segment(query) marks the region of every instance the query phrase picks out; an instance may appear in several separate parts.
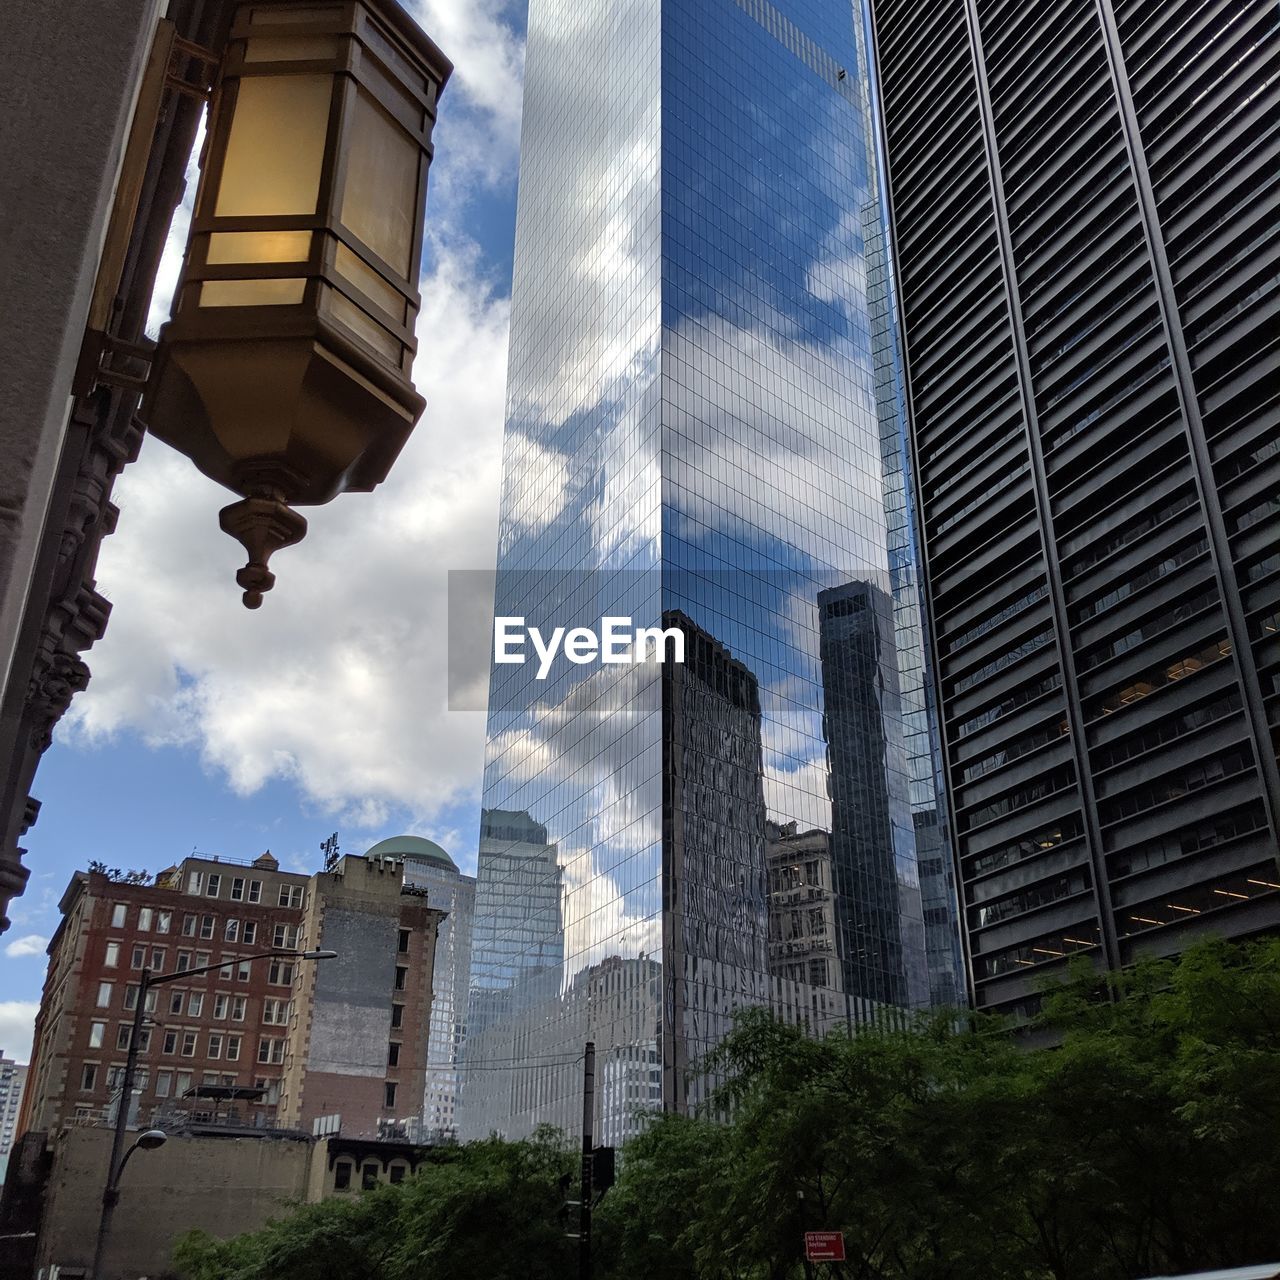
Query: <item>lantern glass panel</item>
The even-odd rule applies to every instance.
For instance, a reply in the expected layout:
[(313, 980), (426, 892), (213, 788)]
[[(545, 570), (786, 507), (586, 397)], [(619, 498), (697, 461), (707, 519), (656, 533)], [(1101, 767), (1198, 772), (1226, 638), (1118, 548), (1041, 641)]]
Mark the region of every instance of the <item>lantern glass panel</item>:
[(200, 307), (210, 307), (274, 305), (296, 305), (303, 302), (306, 281), (299, 279), (262, 278), (243, 280), (210, 280), (202, 282), (200, 292)]
[(216, 232), (210, 235), (206, 260), (208, 264), (297, 262), (305, 262), (309, 256), (312, 232), (308, 231), (263, 231), (259, 232)]
[(340, 275), (367, 295), (370, 299), (379, 303), (387, 313), (402, 324), (404, 320), (405, 304), (404, 296), (348, 247), (339, 242), (335, 255), (335, 268)]
[(418, 211), (417, 199), (421, 150), (417, 142), (361, 89), (354, 100), (349, 134), (345, 142), (347, 165), (339, 216), (346, 227), (407, 280), (409, 271)]
[(311, 214), (315, 213), (327, 132), (333, 81), (329, 75), (247, 76), (240, 81), (214, 211), (217, 217)]

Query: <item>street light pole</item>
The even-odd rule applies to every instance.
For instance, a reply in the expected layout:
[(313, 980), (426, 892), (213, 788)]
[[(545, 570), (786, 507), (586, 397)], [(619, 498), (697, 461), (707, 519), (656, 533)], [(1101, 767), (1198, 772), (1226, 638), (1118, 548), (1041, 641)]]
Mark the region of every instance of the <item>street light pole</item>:
[(119, 1198), (118, 1185), (124, 1162), (124, 1148), (148, 991), (151, 984), (150, 969), (144, 968), (140, 976), (138, 993), (121, 1087), (109, 1164), (107, 1180), (102, 1199), (102, 1208), (89, 1280), (100, 1280), (102, 1264), (116, 1204)]
[[(102, 1208), (92, 1265), (87, 1280), (102, 1280), (102, 1268), (114, 1213), (119, 1197), (119, 1181), (125, 1163), (132, 1150), (125, 1152), (125, 1142), (148, 993), (151, 988), (170, 982), (195, 977), (225, 966), (220, 962), (152, 977), (149, 969), (142, 970), (118, 1105), (106, 1184), (102, 1198)], [(234, 957), (234, 963), (241, 963), (265, 958), (320, 959), (333, 958), (338, 953), (330, 951), (310, 951), (273, 950), (248, 956)]]

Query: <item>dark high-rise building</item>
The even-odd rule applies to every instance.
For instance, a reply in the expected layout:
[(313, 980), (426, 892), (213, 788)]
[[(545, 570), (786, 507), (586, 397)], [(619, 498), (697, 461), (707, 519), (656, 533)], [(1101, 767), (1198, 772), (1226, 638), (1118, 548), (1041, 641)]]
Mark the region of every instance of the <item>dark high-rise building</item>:
[(681, 1109), (701, 1097), (700, 1077), (689, 1068), (730, 1030), (734, 1001), (724, 1000), (724, 971), (736, 974), (742, 1002), (768, 1004), (769, 936), (761, 716), (758, 680), (716, 639), (677, 610), (664, 615), (665, 624), (677, 626), (685, 637), (684, 663), (667, 663), (663, 669), (664, 863), (666, 921), (664, 999), (675, 1033), (663, 1039), (665, 1093)]
[(1078, 952), (1114, 968), (1145, 950), (1173, 952), (1208, 932), (1238, 937), (1279, 926), (1277, 726), (1280, 722), (1280, 179), (1280, 41), (1271, 0), (1034, 0), (873, 0), (915, 472), (951, 805), (975, 998), (979, 1007), (1029, 1008), (1036, 982)]
[[(615, 1063), (612, 1112), (629, 1089), (672, 1110), (696, 1103), (702, 1061), (739, 1007), (761, 1003), (813, 1028), (873, 1016), (887, 1001), (922, 1002), (956, 991), (958, 944), (943, 843), (911, 527), (903, 408), (889, 288), (866, 31), (860, 10), (841, 0), (533, 0), (530, 9), (495, 613), (539, 627), (598, 627), (611, 616), (651, 629), (678, 612), (688, 648), (684, 666), (494, 663), (483, 805), (538, 823), (560, 871), (562, 942), (556, 982), (538, 979), (537, 899), (502, 896), (503, 862), (481, 858), (478, 872), (463, 1133), (518, 1132), (544, 1120), (573, 1131), (580, 1119), (582, 1040)], [(833, 832), (832, 774), (853, 740), (825, 705), (819, 593), (856, 581), (885, 593), (893, 639), (872, 664), (896, 663), (898, 685), (869, 770), (899, 770), (874, 786), (896, 806), (878, 851), (913, 919), (891, 925), (913, 948), (914, 978), (882, 983), (878, 999), (847, 991), (835, 968), (771, 971), (767, 826)], [(832, 938), (837, 956), (882, 951), (878, 937)], [(577, 998), (593, 973), (608, 975), (608, 1001)], [(852, 908), (833, 918), (856, 932), (863, 918)], [(660, 1100), (650, 1096), (655, 1062), (662, 1065)], [(926, 868), (914, 832), (931, 833)], [(927, 959), (936, 982), (916, 981)], [(920, 923), (936, 920), (932, 947)]]
[(908, 770), (902, 725), (891, 598), (871, 583), (855, 582), (818, 593), (820, 645), (832, 811), (831, 852), (844, 990), (878, 1004), (917, 1008), (929, 1003), (929, 987), (917, 851), (908, 793)]

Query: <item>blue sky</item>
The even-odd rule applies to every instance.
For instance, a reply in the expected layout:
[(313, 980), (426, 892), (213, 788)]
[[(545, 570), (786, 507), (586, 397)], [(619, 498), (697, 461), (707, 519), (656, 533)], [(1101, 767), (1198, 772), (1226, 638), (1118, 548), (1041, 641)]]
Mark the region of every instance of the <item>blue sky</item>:
[[(119, 531), (104, 543), (97, 583), (114, 607), (107, 635), (87, 656), (94, 678), (63, 721), (35, 779), (41, 814), (25, 841), (31, 878), (4, 938), (0, 1049), (25, 1061), (59, 899), (72, 873), (95, 857), (114, 866), (157, 870), (194, 851), (250, 859), (269, 847), (290, 869), (316, 870), (320, 842), (336, 829), (343, 851), (360, 852), (383, 837), (409, 831), (439, 839), (466, 870), (475, 865), (484, 716), (445, 709), (445, 571), (493, 567), (518, 149), (524, 5), (493, 0), (405, 0), (457, 68), (441, 102), (429, 198), (417, 382), (429, 405), (389, 480), (372, 495), (349, 495), (308, 511), (309, 537), (272, 560), (279, 584), (255, 614), (243, 609), (233, 578), (244, 552), (217, 529), (217, 510), (233, 499), (154, 439), (116, 485)], [(169, 253), (158, 289), (170, 291), (180, 256)], [(170, 246), (181, 249), (181, 217)]]

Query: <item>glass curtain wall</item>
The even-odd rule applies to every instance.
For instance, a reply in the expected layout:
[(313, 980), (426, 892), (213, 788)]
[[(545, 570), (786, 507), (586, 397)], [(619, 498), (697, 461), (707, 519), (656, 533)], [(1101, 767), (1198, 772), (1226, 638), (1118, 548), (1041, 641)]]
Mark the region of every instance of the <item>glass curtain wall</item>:
[(700, 1064), (744, 1004), (762, 1004), (815, 1032), (954, 998), (957, 977), (948, 849), (939, 812), (904, 473), (904, 444), (862, 17), (839, 0), (531, 0), (496, 609), (541, 627), (589, 625), (615, 615), (684, 632), (686, 662), (634, 666), (554, 665), (543, 681), (532, 664), (493, 667), (462, 1115), (463, 1136), (580, 1124), (582, 1043), (597, 1044), (598, 1132), (621, 1142), (651, 1108), (694, 1109), (706, 1096)]

